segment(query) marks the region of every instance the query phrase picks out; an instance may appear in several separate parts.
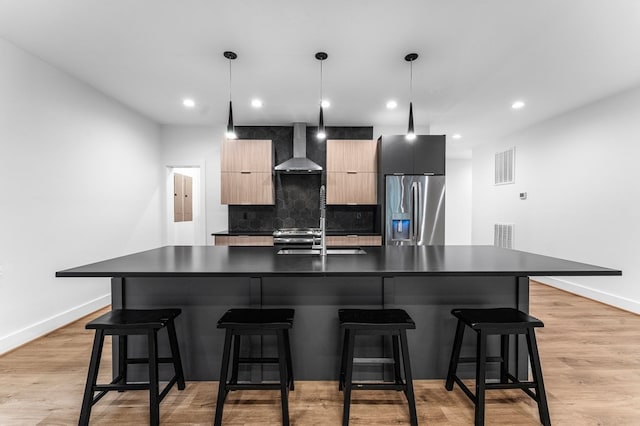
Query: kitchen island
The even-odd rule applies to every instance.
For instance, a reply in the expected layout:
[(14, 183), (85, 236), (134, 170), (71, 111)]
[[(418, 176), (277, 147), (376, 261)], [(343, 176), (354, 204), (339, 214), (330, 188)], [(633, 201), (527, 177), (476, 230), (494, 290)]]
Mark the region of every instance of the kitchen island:
[[(291, 338), (295, 377), (304, 380), (338, 380), (340, 341), (337, 313), (339, 308), (401, 308), (406, 310), (416, 322), (417, 328), (408, 333), (413, 374), (416, 379), (445, 378), (456, 324), (449, 311), (455, 307), (513, 307), (527, 312), (529, 305), (529, 276), (621, 275), (621, 271), (582, 263), (490, 246), (401, 246), (365, 247), (366, 254), (317, 256), (311, 255), (278, 255), (275, 247), (168, 246), (57, 272), (56, 277), (111, 277), (112, 308), (135, 308), (180, 307), (183, 311), (176, 324), (186, 377), (190, 380), (217, 380), (224, 332), (216, 328), (216, 322), (227, 309), (234, 307), (293, 307), (296, 311)], [(376, 336), (359, 341), (357, 356), (384, 356), (390, 351)], [(513, 345), (511, 357), (520, 378), (527, 375), (526, 346), (520, 341)], [(274, 343), (265, 337), (252, 339), (252, 355), (272, 353)], [(248, 366), (242, 373), (253, 380), (275, 378), (275, 371)], [(377, 365), (359, 370), (359, 379), (377, 378), (388, 373)], [(144, 353), (144, 344), (133, 341), (129, 348), (134, 353)], [(473, 351), (472, 333), (467, 333), (467, 354)], [(490, 342), (490, 347), (498, 347), (497, 342)], [(246, 344), (241, 351), (251, 350)]]

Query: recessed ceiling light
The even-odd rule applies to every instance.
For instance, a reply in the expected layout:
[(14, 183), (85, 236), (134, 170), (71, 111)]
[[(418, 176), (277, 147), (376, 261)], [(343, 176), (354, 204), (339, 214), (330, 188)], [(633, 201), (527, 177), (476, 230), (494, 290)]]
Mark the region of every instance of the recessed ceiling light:
[(324, 108), (329, 108), (331, 104), (330, 103), (328, 100), (322, 100), (321, 102), (321, 106)]
[(251, 102), (252, 107), (256, 108), (260, 108), (263, 106), (263, 102), (259, 99), (252, 99)]
[(460, 139), (461, 137), (461, 135), (456, 133), (457, 134), (453, 134), (452, 137), (454, 139)]
[(397, 106), (398, 105), (396, 101), (391, 100), (386, 103), (386, 108), (389, 109), (395, 109)]
[(524, 107), (525, 105), (525, 103), (524, 102), (519, 100), (520, 101), (516, 101), (511, 105), (512, 109), (520, 109)]
[(191, 108), (195, 107), (195, 102), (193, 99), (189, 98), (185, 98), (183, 101), (183, 106), (187, 108)]

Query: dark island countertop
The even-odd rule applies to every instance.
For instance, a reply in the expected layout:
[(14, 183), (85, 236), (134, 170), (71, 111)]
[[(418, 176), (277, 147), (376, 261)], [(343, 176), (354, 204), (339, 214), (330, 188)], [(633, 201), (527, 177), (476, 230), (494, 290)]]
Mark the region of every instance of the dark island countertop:
[(278, 248), (270, 247), (184, 246), (167, 246), (56, 272), (56, 277), (162, 277), (179, 276), (183, 277), (248, 276), (404, 276), (540, 276), (621, 275), (622, 271), (613, 269), (515, 250), (502, 249), (492, 246), (396, 246), (366, 247), (365, 255), (329, 255), (325, 258), (315, 255), (277, 255)]

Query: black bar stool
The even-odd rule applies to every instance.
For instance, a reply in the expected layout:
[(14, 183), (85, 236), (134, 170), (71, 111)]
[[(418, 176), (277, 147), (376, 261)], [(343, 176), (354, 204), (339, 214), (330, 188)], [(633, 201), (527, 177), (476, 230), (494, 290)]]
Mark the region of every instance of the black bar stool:
[[(339, 309), (340, 328), (344, 330), (344, 341), (342, 351), (339, 385), (339, 390), (344, 390), (343, 425), (347, 426), (349, 421), (351, 390), (401, 390), (405, 393), (409, 406), (410, 422), (413, 426), (417, 425), (417, 417), (406, 333), (406, 329), (415, 329), (415, 323), (405, 310), (398, 309)], [(393, 358), (354, 358), (355, 335), (388, 335), (392, 337)], [(352, 381), (354, 364), (390, 364), (394, 364), (394, 382), (366, 383), (356, 383)], [(404, 382), (402, 379), (400, 366), (401, 362), (400, 353), (402, 354), (402, 364), (404, 368)]]
[[(545, 326), (540, 320), (514, 308), (497, 308), (493, 309), (455, 309), (450, 312), (458, 319), (458, 323), (445, 387), (450, 392), (453, 388), (454, 382), (458, 384), (464, 392), (475, 405), (475, 425), (483, 425), (485, 410), (485, 391), (493, 389), (521, 389), (537, 402), (541, 423), (547, 426), (551, 424), (549, 415), (540, 362), (534, 329)], [(533, 377), (532, 381), (520, 381), (509, 372), (509, 338), (512, 334), (517, 335), (525, 334), (526, 338)], [(456, 374), (458, 363), (473, 363), (476, 363), (476, 389), (475, 396)], [(477, 335), (476, 358), (461, 358), (460, 355), (465, 326), (469, 326)], [(501, 335), (501, 357), (487, 357), (487, 335)], [(500, 383), (486, 383), (486, 362), (500, 362)], [(531, 387), (535, 389), (535, 393), (531, 391)]]
[[(144, 390), (148, 389), (150, 397), (150, 425), (159, 425), (159, 404), (174, 384), (178, 383), (178, 389), (183, 390), (185, 386), (184, 377), (175, 328), (174, 319), (181, 313), (181, 309), (140, 310), (118, 309), (107, 313), (91, 321), (86, 325), (86, 329), (92, 329), (96, 330), (79, 423), (81, 425), (88, 425), (92, 406), (102, 398), (108, 391)], [(96, 384), (105, 335), (119, 336), (118, 365), (119, 369), (117, 377), (110, 384)], [(146, 335), (148, 340), (148, 358), (129, 358), (127, 352), (127, 341), (129, 335)], [(127, 368), (128, 364), (148, 364), (149, 370), (149, 383), (127, 383)], [(157, 331), (164, 328), (167, 330), (171, 352), (171, 358), (162, 358), (158, 357), (157, 340)], [(171, 363), (174, 367), (174, 375), (164, 389), (159, 393), (158, 363)], [(94, 391), (100, 393), (94, 396)]]
[[(219, 426), (222, 422), (224, 400), (229, 391), (238, 390), (252, 390), (279, 389), (281, 393), (282, 419), (283, 425), (289, 425), (288, 404), (288, 392), (294, 390), (294, 383), (289, 335), (289, 330), (293, 326), (294, 309), (230, 309), (218, 320), (217, 327), (226, 329), (215, 416), (214, 425)], [(240, 339), (242, 335), (277, 335), (278, 356), (274, 358), (256, 357), (241, 358), (239, 354), (240, 350)], [(250, 364), (253, 363), (270, 363), (279, 364), (280, 383), (238, 383), (238, 370), (239, 364)], [(232, 344), (233, 342), (233, 354), (231, 379), (227, 381)]]

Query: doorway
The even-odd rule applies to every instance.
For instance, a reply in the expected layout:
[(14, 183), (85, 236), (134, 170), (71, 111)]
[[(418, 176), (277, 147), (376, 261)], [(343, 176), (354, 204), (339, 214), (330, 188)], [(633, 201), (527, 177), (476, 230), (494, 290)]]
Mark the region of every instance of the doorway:
[[(202, 170), (201, 166), (167, 166), (166, 185), (166, 245), (206, 245), (205, 223)], [(189, 213), (184, 214), (185, 205)], [(187, 196), (187, 203), (184, 202)]]

